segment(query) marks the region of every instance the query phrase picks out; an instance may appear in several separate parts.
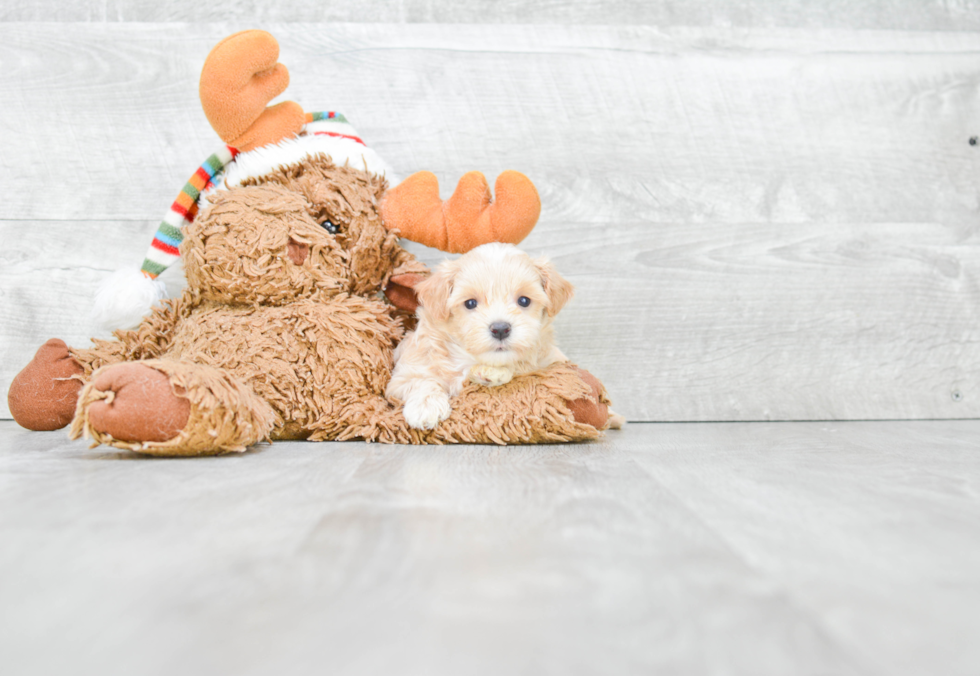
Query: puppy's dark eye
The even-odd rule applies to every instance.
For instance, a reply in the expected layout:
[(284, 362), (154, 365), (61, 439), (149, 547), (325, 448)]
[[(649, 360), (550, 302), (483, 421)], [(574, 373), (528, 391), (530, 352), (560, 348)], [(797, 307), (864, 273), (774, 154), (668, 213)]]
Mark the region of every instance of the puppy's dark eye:
[(473, 299), (470, 299), (464, 302), (464, 307), (469, 310), (472, 310), (476, 308), (478, 304), (477, 300)]
[(339, 227), (329, 220), (325, 220), (319, 225), (332, 234), (337, 234), (339, 231)]
[(528, 307), (531, 303), (530, 297), (522, 296), (517, 299), (518, 306), (519, 305), (522, 307)]

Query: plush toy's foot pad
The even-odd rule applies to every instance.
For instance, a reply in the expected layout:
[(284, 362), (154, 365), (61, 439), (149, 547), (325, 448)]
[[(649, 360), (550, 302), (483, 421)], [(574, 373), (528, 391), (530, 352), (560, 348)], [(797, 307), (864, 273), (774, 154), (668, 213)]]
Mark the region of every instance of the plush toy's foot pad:
[(83, 368), (69, 354), (68, 346), (61, 339), (50, 339), (40, 348), (33, 359), (13, 380), (8, 391), (8, 406), (15, 421), (23, 427), (37, 431), (48, 431), (63, 428), (71, 421), (75, 411), (79, 391), (82, 386), (82, 381), (74, 377), (83, 374)]
[(140, 363), (133, 362), (115, 365), (100, 372), (92, 381), (93, 387), (106, 396), (91, 403), (88, 408), (88, 420), (93, 430), (110, 435), (115, 439), (128, 442), (164, 442), (177, 436), (185, 427), (189, 418), (191, 406), (183, 391), (172, 386), (168, 375)]
[(575, 368), (579, 375), (592, 390), (591, 395), (577, 399), (568, 403), (569, 408), (572, 412), (576, 422), (587, 424), (600, 430), (606, 428), (609, 417), (608, 407), (604, 401), (602, 384), (596, 377), (584, 369)]
[(162, 359), (107, 365), (96, 371), (81, 391), (70, 434), (72, 438), (89, 437), (96, 442), (151, 455), (168, 456), (200, 456), (244, 451), (248, 445), (268, 438), (280, 419), (270, 405), (255, 394), (248, 385), (220, 369), (205, 365)]

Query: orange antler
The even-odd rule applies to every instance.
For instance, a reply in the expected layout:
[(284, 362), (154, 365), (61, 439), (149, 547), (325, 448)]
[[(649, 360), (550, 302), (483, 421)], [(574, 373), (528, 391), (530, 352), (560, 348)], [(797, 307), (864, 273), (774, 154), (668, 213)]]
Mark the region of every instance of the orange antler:
[(440, 199), (438, 182), (434, 174), (424, 171), (413, 174), (400, 184), (386, 193), (381, 207), (384, 224), (390, 229), (397, 228), (402, 236), (413, 241), (451, 253), (462, 253), (488, 242), (503, 242), (517, 244), (527, 236), (536, 224), (540, 211), (540, 199), (532, 181), (517, 171), (505, 171), (497, 179), (495, 185), (496, 201), (492, 201), (490, 190), (485, 178), (481, 172), (469, 172), (461, 178), (451, 198), (444, 202)]
[(266, 108), (266, 104), (285, 90), (290, 80), (286, 66), (278, 63), (279, 47), (274, 37), (265, 31), (247, 30), (228, 36), (212, 49), (203, 66), (199, 89), (202, 106), (210, 124), (223, 141), (243, 151), (269, 144), (296, 135), (306, 122), (305, 113), (299, 105), (290, 101)]

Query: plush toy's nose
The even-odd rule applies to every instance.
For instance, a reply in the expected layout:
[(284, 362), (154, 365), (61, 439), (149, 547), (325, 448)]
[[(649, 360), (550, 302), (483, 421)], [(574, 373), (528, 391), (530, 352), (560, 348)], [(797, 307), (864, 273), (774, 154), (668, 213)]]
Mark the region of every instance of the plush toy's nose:
[(302, 265), (308, 257), (310, 248), (308, 244), (297, 242), (290, 237), (287, 248), (287, 257), (296, 265)]
[(511, 331), (511, 324), (506, 322), (495, 322), (490, 325), (490, 333), (498, 340), (503, 340), (508, 337)]

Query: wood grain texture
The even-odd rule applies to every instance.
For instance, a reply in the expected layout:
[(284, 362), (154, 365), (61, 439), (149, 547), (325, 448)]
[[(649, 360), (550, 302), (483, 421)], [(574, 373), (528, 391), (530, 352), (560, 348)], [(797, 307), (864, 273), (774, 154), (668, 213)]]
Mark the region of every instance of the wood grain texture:
[(0, 7), (0, 21), (181, 22), (249, 21), (254, 25), (270, 22), (301, 22), (540, 24), (551, 24), (756, 27), (829, 28), (895, 30), (971, 31), (980, 29), (980, 4), (973, 0), (946, 2), (939, 0), (878, 0), (856, 3), (849, 0), (783, 0), (777, 3), (770, 0), (704, 0), (694, 3), (677, 0), (644, 1), (640, 0), (552, 0), (546, 3), (529, 0), (362, 0), (354, 3), (337, 0), (294, 0), (274, 3), (222, 0), (203, 3), (186, 0), (75, 0), (67, 6), (56, 0), (35, 0), (29, 3), (6, 3)]
[[(282, 61), (292, 67), (290, 94), (308, 109), (342, 109), (366, 140), (402, 174), (431, 168), (447, 186), (473, 167), (493, 175), (511, 166), (532, 175), (542, 191), (546, 217), (557, 222), (677, 221), (714, 222), (940, 222), (962, 227), (975, 221), (980, 150), (966, 143), (974, 130), (976, 63), (980, 34), (679, 30), (670, 33), (651, 28), (300, 25), (270, 25), (282, 44)], [(196, 100), (199, 68), (212, 44), (237, 26), (187, 26), (178, 31), (158, 25), (35, 25), (0, 26), (0, 57), (6, 65), (0, 92), (9, 103), (0, 113), (0, 125), (11, 159), (0, 170), (11, 219), (152, 219), (217, 143)], [(36, 199), (40, 185), (58, 186), (58, 199)], [(52, 125), (47, 111), (71, 111)]]
[(980, 653), (975, 638), (976, 607), (980, 604), (980, 456), (977, 445), (980, 422), (634, 425), (597, 443), (576, 446), (415, 448), (357, 444), (280, 443), (236, 457), (189, 460), (141, 459), (68, 441), (59, 433), (27, 433), (10, 422), (0, 423), (0, 647), (6, 669), (19, 675), (278, 673), (385, 674), (774, 674), (972, 675)]
[[(970, 417), (980, 415), (977, 381), (977, 213), (980, 209), (980, 148), (966, 142), (977, 133), (980, 33), (630, 27), (298, 24), (267, 25), (278, 38), (293, 80), (289, 93), (309, 109), (343, 110), (370, 144), (402, 174), (434, 169), (447, 192), (463, 172), (478, 168), (491, 176), (511, 167), (531, 175), (543, 196), (542, 222), (525, 244), (533, 253), (551, 256), (578, 288), (577, 300), (559, 317), (559, 338), (568, 355), (606, 381), (618, 409), (633, 420), (700, 420)], [(110, 269), (140, 261), (155, 223), (189, 175), (216, 143), (195, 98), (198, 71), (211, 44), (242, 25), (0, 24), (2, 186), (6, 207), (0, 228), (7, 244), (0, 256), (0, 392), (46, 338), (58, 335), (77, 345), (93, 333), (85, 320), (94, 288)]]

